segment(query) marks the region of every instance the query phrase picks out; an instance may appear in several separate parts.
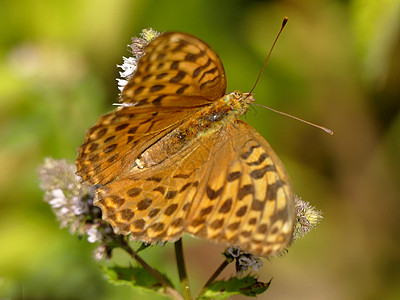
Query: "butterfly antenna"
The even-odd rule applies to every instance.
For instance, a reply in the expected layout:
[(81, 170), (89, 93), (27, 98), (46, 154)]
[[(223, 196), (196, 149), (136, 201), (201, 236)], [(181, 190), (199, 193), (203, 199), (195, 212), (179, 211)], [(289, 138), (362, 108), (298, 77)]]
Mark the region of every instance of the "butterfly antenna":
[(335, 134), (334, 133), (333, 131), (327, 128), (313, 123), (302, 119), (294, 116), (277, 110), (264, 105), (263, 105), (256, 103), (252, 103), (252, 105), (263, 107), (277, 113), (294, 119), (304, 123), (320, 129), (331, 135)]
[[(275, 45), (281, 34), (288, 21), (288, 17), (285, 16), (282, 22), (282, 25), (273, 43), (266, 59), (260, 72), (259, 73), (254, 85), (250, 91), (247, 97), (250, 96), (257, 85), (260, 78), (264, 70), (273, 50)], [(333, 131), (327, 128), (313, 123), (302, 119), (283, 112), (277, 110), (257, 103), (252, 103), (252, 105), (255, 105), (260, 106), (275, 112), (282, 115), (289, 117), (304, 123), (320, 129), (331, 135), (333, 135)]]
[(266, 59), (260, 72), (259, 73), (254, 85), (253, 86), (249, 93), (249, 95), (251, 95), (257, 84), (263, 72), (270, 57), (276, 43), (282, 32), (288, 21), (288, 17), (285, 16), (283, 20), (281, 28), (278, 33), (273, 43)]

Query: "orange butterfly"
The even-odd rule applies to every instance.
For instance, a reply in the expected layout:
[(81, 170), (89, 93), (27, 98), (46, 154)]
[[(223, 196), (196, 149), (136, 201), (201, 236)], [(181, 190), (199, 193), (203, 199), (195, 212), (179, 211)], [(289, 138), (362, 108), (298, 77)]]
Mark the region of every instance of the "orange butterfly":
[(191, 35), (173, 32), (159, 35), (146, 46), (144, 55), (138, 62), (137, 69), (121, 93), (122, 106), (100, 118), (96, 125), (89, 130), (76, 162), (78, 173), (87, 183), (103, 185), (97, 191), (95, 204), (102, 209), (104, 219), (112, 225), (116, 233), (131, 234), (134, 239), (150, 243), (176, 241), (186, 232), (198, 237), (237, 246), (250, 253), (264, 257), (276, 255), (284, 249), (292, 240), (295, 218), (294, 196), (288, 176), (281, 162), (265, 139), (253, 128), (239, 119), (255, 99), (252, 94), (236, 91), (225, 95), (226, 83), (224, 68), (217, 54), (204, 42)]

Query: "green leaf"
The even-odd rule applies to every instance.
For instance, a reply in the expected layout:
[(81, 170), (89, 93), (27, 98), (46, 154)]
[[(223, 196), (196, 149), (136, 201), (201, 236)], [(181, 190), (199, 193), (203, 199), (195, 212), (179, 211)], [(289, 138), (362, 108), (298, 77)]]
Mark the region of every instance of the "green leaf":
[(265, 292), (269, 287), (272, 279), (266, 283), (258, 281), (255, 277), (248, 275), (245, 277), (240, 279), (236, 277), (231, 278), (227, 281), (217, 281), (210, 285), (205, 293), (198, 298), (202, 300), (211, 299), (215, 299), (219, 300), (226, 299), (232, 296), (237, 294), (241, 294), (247, 296), (254, 297)]
[[(119, 267), (115, 266), (113, 267), (104, 267), (104, 271), (109, 281), (110, 282), (116, 285), (129, 285), (136, 289), (140, 292), (145, 291), (150, 291), (154, 292), (158, 294), (165, 294), (164, 289), (160, 282), (145, 269), (140, 267)], [(165, 279), (169, 282), (168, 278)]]
[(140, 247), (134, 252), (138, 253), (146, 249), (150, 246), (150, 244), (142, 243), (141, 242)]

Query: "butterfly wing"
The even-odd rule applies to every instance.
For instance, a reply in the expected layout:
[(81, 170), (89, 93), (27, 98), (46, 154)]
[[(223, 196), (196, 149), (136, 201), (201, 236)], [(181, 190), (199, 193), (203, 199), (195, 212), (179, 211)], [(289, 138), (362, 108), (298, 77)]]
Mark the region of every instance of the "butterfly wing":
[(290, 181), (283, 165), (268, 143), (254, 128), (242, 121), (238, 120), (228, 126), (219, 134), (218, 141), (214, 147), (212, 156), (206, 165), (202, 180), (186, 218), (186, 231), (196, 236), (233, 245), (237, 245), (245, 251), (264, 257), (275, 255), (282, 251), (291, 241), (294, 227), (295, 215), (294, 196)]
[(215, 241), (238, 246), (251, 253), (263, 256), (269, 256), (279, 253), (290, 242), (294, 224), (294, 206), (292, 188), (282, 164), (267, 142), (252, 127), (241, 121), (237, 121), (220, 130), (194, 141), (175, 155), (154, 166), (133, 172), (129, 175), (117, 180), (98, 190), (98, 199), (96, 204), (102, 208), (104, 219), (111, 223), (115, 231), (126, 234), (131, 232), (135, 239), (153, 243), (159, 241), (173, 241), (181, 237), (184, 232)]
[(121, 98), (125, 105), (108, 114), (101, 117), (95, 126), (88, 131), (84, 144), (80, 148), (76, 163), (79, 175), (91, 184), (98, 184), (105, 185), (135, 166), (135, 161), (144, 150), (184, 122), (201, 106), (207, 105), (223, 96), (226, 89), (226, 81), (224, 69), (218, 55), (204, 42), (190, 35), (181, 33), (166, 33), (152, 40), (145, 50), (145, 54), (138, 63), (137, 69), (133, 76), (123, 90)]
[(120, 175), (135, 167), (135, 161), (144, 150), (172, 130), (187, 120), (193, 113), (193, 109), (184, 110), (176, 109), (144, 108), (132, 106), (134, 107), (122, 107), (108, 114), (101, 116), (96, 125), (89, 129), (84, 143), (79, 149), (79, 153), (75, 163), (78, 169), (77, 173), (86, 181), (93, 185), (98, 184), (104, 185), (110, 182)]
[(145, 49), (146, 54), (140, 59), (133, 77), (126, 86), (122, 93), (121, 98), (124, 103), (133, 103), (140, 106), (173, 107), (189, 107), (205, 105), (212, 101), (217, 100), (225, 94), (227, 84), (224, 69), (221, 61), (216, 53), (207, 44), (193, 36), (188, 34), (174, 32), (163, 34), (151, 41)]

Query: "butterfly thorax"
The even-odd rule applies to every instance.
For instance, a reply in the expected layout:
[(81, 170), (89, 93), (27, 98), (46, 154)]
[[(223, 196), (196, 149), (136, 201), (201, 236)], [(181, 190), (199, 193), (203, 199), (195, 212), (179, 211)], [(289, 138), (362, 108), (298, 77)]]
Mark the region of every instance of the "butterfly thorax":
[(246, 112), (250, 103), (255, 101), (252, 94), (235, 91), (227, 94), (220, 99), (198, 109), (196, 113), (186, 122), (166, 135), (144, 151), (136, 161), (136, 165), (140, 168), (149, 167), (157, 164), (163, 161), (172, 155), (176, 154), (182, 149), (204, 136), (212, 134), (224, 127), (229, 123), (233, 122)]

